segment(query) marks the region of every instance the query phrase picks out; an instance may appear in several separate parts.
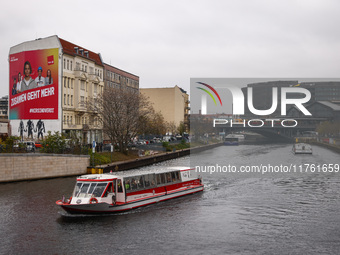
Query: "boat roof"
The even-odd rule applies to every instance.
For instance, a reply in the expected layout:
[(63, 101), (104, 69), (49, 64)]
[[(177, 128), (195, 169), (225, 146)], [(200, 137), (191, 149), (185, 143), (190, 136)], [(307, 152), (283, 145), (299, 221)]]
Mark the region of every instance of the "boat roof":
[(123, 177), (138, 176), (153, 173), (162, 173), (178, 171), (184, 171), (193, 170), (196, 168), (184, 167), (165, 167), (167, 168), (154, 169), (156, 168), (144, 170), (135, 169), (137, 170), (131, 170), (115, 172), (102, 174), (92, 174), (82, 175), (78, 177), (77, 176), (77, 180), (88, 180), (107, 181)]
[(293, 145), (295, 146), (293, 147), (304, 147), (302, 146), (308, 147), (312, 147), (310, 144), (306, 143), (297, 143)]

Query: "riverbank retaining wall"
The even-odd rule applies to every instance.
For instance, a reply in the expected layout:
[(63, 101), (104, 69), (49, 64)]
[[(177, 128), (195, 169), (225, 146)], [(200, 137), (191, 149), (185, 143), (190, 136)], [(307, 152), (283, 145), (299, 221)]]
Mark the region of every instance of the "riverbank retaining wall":
[(60, 177), (79, 175), (86, 173), (90, 162), (89, 156), (77, 155), (44, 154), (16, 154), (0, 154), (1, 165), (0, 170), (0, 182), (8, 182), (17, 181), (38, 179)]
[(138, 159), (119, 162), (112, 163), (110, 164), (93, 167), (88, 167), (88, 173), (106, 173), (110, 172), (128, 170), (137, 168), (168, 160), (180, 157), (185, 156), (207, 150), (223, 145), (223, 143), (217, 143), (215, 144), (205, 145), (187, 149), (180, 150), (172, 152), (162, 153), (150, 156), (146, 156)]

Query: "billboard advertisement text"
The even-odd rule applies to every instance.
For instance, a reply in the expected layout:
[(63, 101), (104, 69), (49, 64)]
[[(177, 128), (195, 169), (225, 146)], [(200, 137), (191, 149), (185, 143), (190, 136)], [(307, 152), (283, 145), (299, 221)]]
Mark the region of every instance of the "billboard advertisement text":
[(28, 119), (51, 119), (49, 120), (58, 119), (58, 48), (48, 49), (20, 52), (9, 56), (10, 67), (9, 88), (10, 93), (9, 100), (9, 119), (13, 120)]

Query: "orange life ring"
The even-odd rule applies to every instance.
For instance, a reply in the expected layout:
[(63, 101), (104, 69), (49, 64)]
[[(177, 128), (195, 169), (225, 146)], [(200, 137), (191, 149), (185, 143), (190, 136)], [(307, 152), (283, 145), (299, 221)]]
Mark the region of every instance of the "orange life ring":
[(92, 204), (98, 203), (98, 200), (96, 198), (92, 197), (91, 199), (90, 197), (89, 203)]

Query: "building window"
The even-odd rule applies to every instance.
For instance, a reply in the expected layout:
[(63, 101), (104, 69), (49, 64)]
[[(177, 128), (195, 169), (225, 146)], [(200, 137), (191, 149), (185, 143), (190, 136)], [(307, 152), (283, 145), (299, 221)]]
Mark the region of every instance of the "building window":
[(71, 95), (71, 106), (73, 106), (73, 95)]
[(70, 116), (70, 123), (72, 126), (72, 116)]
[(66, 94), (64, 94), (64, 105), (66, 105)]
[(67, 124), (69, 124), (69, 116), (67, 116)]
[(70, 78), (67, 79), (68, 87), (69, 89), (70, 87)]
[(81, 90), (85, 90), (85, 83), (82, 79), (81, 84)]
[(66, 59), (63, 60), (64, 64), (64, 69), (66, 69)]
[(67, 95), (67, 105), (70, 105), (69, 100), (69, 95)]
[(67, 60), (67, 70), (69, 70), (69, 60)]
[(64, 86), (66, 89), (66, 79), (68, 78), (64, 77)]
[(74, 80), (72, 78), (71, 80), (71, 89), (73, 89), (73, 84)]
[(70, 68), (72, 72), (72, 61), (70, 61)]

